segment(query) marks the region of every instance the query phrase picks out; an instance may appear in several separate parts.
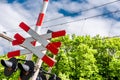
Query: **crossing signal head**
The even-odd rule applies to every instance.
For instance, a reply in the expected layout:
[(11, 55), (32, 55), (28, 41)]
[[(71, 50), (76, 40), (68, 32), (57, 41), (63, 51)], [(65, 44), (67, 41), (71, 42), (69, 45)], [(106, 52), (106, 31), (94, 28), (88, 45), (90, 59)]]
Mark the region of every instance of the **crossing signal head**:
[(19, 61), (15, 58), (12, 58), (8, 60), (1, 60), (1, 63), (4, 67), (4, 74), (5, 76), (9, 76), (13, 74), (12, 73), (16, 71), (17, 67), (17, 62)]
[(20, 79), (23, 80), (29, 80), (29, 78), (33, 75), (34, 71), (34, 63), (31, 61), (26, 61), (24, 64), (18, 63), (18, 68), (21, 70), (20, 75)]
[(47, 80), (46, 76), (43, 72), (39, 72), (38, 77), (37, 75), (37, 80)]

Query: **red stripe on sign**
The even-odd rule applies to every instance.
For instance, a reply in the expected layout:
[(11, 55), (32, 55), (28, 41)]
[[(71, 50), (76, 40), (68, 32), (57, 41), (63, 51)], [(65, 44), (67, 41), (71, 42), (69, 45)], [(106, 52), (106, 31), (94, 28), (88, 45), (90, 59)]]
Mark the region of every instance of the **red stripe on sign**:
[(41, 26), (44, 18), (44, 13), (40, 13), (37, 21), (36, 26)]
[(45, 55), (45, 57), (44, 55), (42, 59), (43, 61), (44, 62), (50, 66), (50, 67), (54, 66), (55, 63), (54, 60), (53, 60), (49, 57)]
[(26, 41), (25, 40), (25, 38), (23, 37), (18, 33), (17, 32), (14, 36), (14, 38), (20, 42)]
[(27, 32), (29, 31), (30, 27), (26, 24), (23, 22), (22, 21), (19, 25), (21, 28)]
[(25, 37), (24, 39), (20, 34), (16, 33), (14, 36), (15, 39), (17, 39), (12, 41), (12, 45), (17, 45), (21, 44), (25, 41)]
[(20, 42), (17, 40), (13, 40), (12, 43), (13, 47), (15, 45), (19, 45), (23, 43), (21, 42)]
[(36, 41), (32, 41), (31, 43), (34, 47), (36, 45)]
[(50, 43), (45, 47), (53, 53), (53, 54), (57, 55), (58, 51), (58, 49), (51, 43)]
[(48, 0), (43, 0), (46, 1), (48, 2)]
[(61, 46), (61, 42), (54, 42), (52, 43), (56, 48), (57, 46), (57, 48)]
[(10, 58), (16, 56), (20, 56), (20, 50), (15, 50), (17, 51), (8, 52), (7, 57)]
[(62, 31), (52, 32), (52, 38), (63, 36), (65, 36), (66, 32), (65, 30), (60, 30)]

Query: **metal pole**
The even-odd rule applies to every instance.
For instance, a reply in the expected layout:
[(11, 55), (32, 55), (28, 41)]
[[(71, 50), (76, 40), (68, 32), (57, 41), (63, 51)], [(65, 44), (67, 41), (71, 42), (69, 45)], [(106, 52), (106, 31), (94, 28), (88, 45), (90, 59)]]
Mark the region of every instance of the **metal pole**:
[[(40, 29), (42, 25), (44, 18), (47, 8), (48, 4), (48, 0), (43, 0), (44, 2), (43, 1), (43, 6), (40, 14), (39, 15), (36, 25), (35, 30), (38, 34), (38, 32)], [(37, 77), (39, 73), (39, 70), (42, 64), (42, 60), (39, 58), (38, 58), (35, 69), (35, 72), (33, 76), (30, 80), (36, 80)], [(46, 54), (46, 51), (44, 51), (42, 52)], [(28, 57), (29, 57), (29, 56), (28, 55)]]
[[(52, 69), (52, 68), (51, 66), (48, 70), (48, 73), (51, 73)], [(47, 80), (48, 80), (49, 76), (49, 75), (46, 76)], [(55, 60), (56, 55), (54, 55), (53, 58)]]

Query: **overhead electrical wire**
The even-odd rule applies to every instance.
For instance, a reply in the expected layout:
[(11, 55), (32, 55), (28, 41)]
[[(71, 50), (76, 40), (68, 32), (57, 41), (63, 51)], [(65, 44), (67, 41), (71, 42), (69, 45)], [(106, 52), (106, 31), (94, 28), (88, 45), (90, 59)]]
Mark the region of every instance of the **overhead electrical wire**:
[[(116, 13), (120, 12), (120, 10), (115, 10), (117, 11), (113, 11), (106, 13), (100, 14), (92, 16), (79, 19), (66, 22), (54, 25), (44, 27), (40, 27), (43, 29), (44, 28), (49, 28), (61, 25), (64, 25), (70, 23), (76, 22), (84, 20), (92, 19), (93, 18), (102, 16), (110, 14)], [(11, 32), (13, 30), (8, 31), (10, 30), (7, 30), (2, 32)], [(22, 31), (21, 29), (20, 31)], [(17, 29), (17, 28), (16, 27), (16, 29)], [(15, 29), (14, 28), (14, 30), (15, 30)]]
[(41, 28), (46, 28), (53, 27), (66, 24), (75, 22), (85, 20), (93, 18), (102, 16), (115, 13), (120, 12), (120, 10), (115, 10), (117, 11), (113, 11), (105, 13), (92, 16), (84, 18), (79, 19), (66, 22), (54, 25), (43, 27)]
[[(102, 4), (102, 5), (92, 7), (92, 8), (87, 9), (80, 11), (81, 13), (87, 11), (95, 9), (101, 7), (111, 4), (115, 3), (120, 1), (120, 0), (117, 0), (110, 2)], [(57, 24), (58, 25), (53, 25), (45, 27), (41, 27), (44, 28), (52, 27), (65, 24), (69, 23), (76, 22), (76, 19), (75, 21), (71, 21), (63, 23)], [(43, 22), (44, 23), (56, 20), (63, 18), (67, 18), (65, 16), (61, 16), (61, 17), (51, 19)], [(102, 13), (101, 15), (97, 15), (89, 17), (88, 17), (81, 19), (77, 20), (80, 21), (86, 19), (90, 19), (98, 16), (98, 17), (103, 15)], [(8, 30), (4, 32), (10, 32), (14, 30)], [(110, 12), (110, 14), (113, 13), (117, 13), (115, 10), (114, 12)], [(32, 26), (34, 25), (29, 25)], [(18, 29), (17, 27), (16, 29)], [(106, 13), (105, 12), (105, 14), (106, 14)]]
[[(76, 22), (84, 20), (92, 19), (93, 18), (102, 16), (110, 14), (116, 13), (120, 12), (120, 10), (115, 10), (117, 11), (113, 11), (101, 14), (96, 15), (83, 18), (79, 19), (66, 22), (54, 25), (44, 27), (40, 27), (43, 29), (44, 28), (48, 28), (55, 27), (60, 25), (64, 25), (70, 23)], [(6, 31), (3, 32), (11, 32), (11, 30), (9, 31), (10, 30)], [(16, 29), (17, 29), (17, 28), (16, 27)]]
[(109, 36), (111, 35), (114, 22), (113, 20), (111, 23), (110, 29), (108, 33), (108, 37)]
[[(105, 3), (101, 5), (95, 6), (91, 8), (82, 10), (77, 13), (80, 13), (92, 10), (98, 8), (111, 4), (115, 3), (120, 1), (120, 0), (116, 0), (114, 1), (110, 1), (112, 2)], [(44, 23), (56, 20), (64, 18), (67, 18), (65, 16), (61, 16), (59, 17), (47, 20), (42, 23)]]

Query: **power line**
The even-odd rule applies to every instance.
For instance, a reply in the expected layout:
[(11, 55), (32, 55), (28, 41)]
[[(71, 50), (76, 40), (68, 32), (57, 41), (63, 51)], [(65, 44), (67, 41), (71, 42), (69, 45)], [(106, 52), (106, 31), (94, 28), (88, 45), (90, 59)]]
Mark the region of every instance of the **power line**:
[[(91, 8), (82, 10), (79, 12), (78, 13), (86, 12), (87, 11), (95, 9), (101, 7), (111, 4), (115, 3), (120, 1), (120, 0), (114, 0), (116, 1), (109, 2), (101, 5), (95, 6)], [(56, 20), (63, 18), (65, 18), (65, 16), (62, 16), (55, 18), (42, 22), (44, 23)]]
[[(120, 12), (120, 10), (115, 10), (117, 11), (114, 11), (102, 14), (92, 16), (88, 17), (75, 20), (62, 23), (54, 25), (43, 27), (41, 27), (42, 29), (45, 28), (53, 27), (66, 24), (76, 22), (84, 20), (92, 19), (93, 18), (102, 16), (115, 13)], [(10, 32), (9, 29), (8, 31), (4, 31), (6, 32)], [(17, 27), (16, 29), (18, 29)], [(12, 31), (12, 30), (11, 29), (11, 31)]]
[[(120, 0), (117, 0), (110, 2), (97, 6), (91, 8), (83, 10), (77, 13), (79, 13), (81, 12), (82, 13), (82, 12), (89, 11), (90, 10), (105, 6), (105, 5), (108, 5), (113, 3), (119, 2)], [(50, 21), (53, 21), (58, 19), (65, 18), (65, 16), (62, 16), (57, 18), (55, 18), (45, 21), (43, 23), (50, 22)], [(57, 25), (62, 25), (65, 24), (65, 23), (57, 24), (57, 25), (52, 25), (47, 27), (42, 27), (42, 28), (48, 28), (48, 27), (57, 26)], [(4, 32), (12, 32), (13, 31), (13, 29), (12, 30), (8, 30)], [(67, 23), (71, 23), (72, 21), (69, 22), (66, 22), (66, 25)], [(17, 30), (18, 28), (16, 28), (14, 30)], [(80, 20), (84, 20), (85, 18)], [(30, 25), (30, 26), (33, 26), (33, 25)], [(96, 16), (98, 16), (97, 14)], [(93, 16), (91, 16), (92, 18)], [(86, 18), (86, 19), (88, 19)], [(113, 12), (114, 13), (114, 12)], [(88, 17), (89, 18), (89, 17)], [(14, 32), (15, 32), (15, 31)]]
[[(84, 12), (94, 9), (105, 6), (106, 5), (112, 4), (120, 1), (120, 0), (117, 0), (110, 2), (100, 5), (93, 7), (88, 9), (82, 10), (79, 12), (77, 13), (79, 13), (82, 12), (80, 13)], [(51, 19), (43, 22), (44, 23), (51, 21), (57, 20), (58, 19), (65, 18), (65, 16), (61, 16), (61, 17)], [(13, 30), (12, 28), (12, 30), (10, 30), (4, 31), (6, 32), (9, 31), (7, 32), (12, 32)], [(16, 30), (19, 28), (15, 28), (14, 30)], [(36, 26), (34, 25), (29, 25), (32, 26)]]
[(54, 25), (43, 27), (41, 28), (46, 28), (53, 27), (66, 24), (75, 22), (85, 20), (93, 18), (102, 16), (115, 13), (120, 12), (120, 10), (115, 10), (117, 11), (114, 11), (102, 14), (92, 16), (88, 17), (75, 20), (62, 23)]
[(111, 36), (109, 35), (113, 32), (111, 32), (113, 27), (114, 22), (112, 20), (111, 24), (110, 29), (108, 33), (108, 36)]

